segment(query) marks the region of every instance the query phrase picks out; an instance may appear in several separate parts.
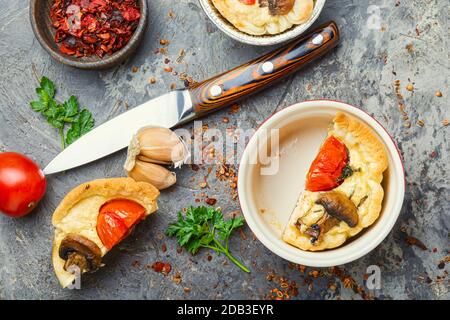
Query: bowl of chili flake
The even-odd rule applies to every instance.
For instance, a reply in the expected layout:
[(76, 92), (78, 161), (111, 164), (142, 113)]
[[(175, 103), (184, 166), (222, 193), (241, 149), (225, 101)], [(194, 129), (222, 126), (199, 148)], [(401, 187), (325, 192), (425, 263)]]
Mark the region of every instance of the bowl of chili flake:
[(30, 14), (31, 24), (36, 37), (44, 49), (56, 60), (67, 65), (83, 69), (103, 69), (113, 67), (128, 58), (137, 48), (143, 37), (148, 17), (146, 0), (30, 0)]

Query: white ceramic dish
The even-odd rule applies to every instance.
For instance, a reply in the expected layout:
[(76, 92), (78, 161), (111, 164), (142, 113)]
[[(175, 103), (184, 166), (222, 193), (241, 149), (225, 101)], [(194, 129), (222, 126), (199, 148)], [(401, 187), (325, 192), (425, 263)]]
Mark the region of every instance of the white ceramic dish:
[(248, 44), (262, 46), (279, 44), (293, 39), (304, 33), (318, 18), (325, 4), (326, 0), (316, 0), (314, 10), (312, 15), (306, 23), (294, 26), (287, 30), (279, 34), (273, 35), (265, 35), (257, 36), (248, 34), (239, 30), (235, 27), (218, 12), (211, 0), (199, 0), (201, 6), (208, 17), (219, 29), (230, 37), (240, 42)]
[[(260, 126), (249, 142), (243, 153), (239, 169), (238, 190), (241, 207), (247, 223), (255, 235), (266, 247), (279, 256), (294, 263), (316, 267), (326, 267), (340, 265), (356, 260), (369, 252), (379, 245), (389, 233), (397, 220), (402, 207), (405, 189), (404, 170), (400, 154), (393, 140), (384, 128), (373, 118), (362, 110), (342, 102), (322, 100), (304, 102), (288, 107), (270, 117)], [(300, 193), (304, 189), (305, 177), (310, 165), (327, 134), (327, 129), (337, 111), (341, 111), (360, 120), (369, 126), (384, 144), (388, 158), (389, 166), (382, 183), (385, 193), (381, 214), (376, 222), (340, 247), (330, 250), (318, 252), (303, 251), (286, 243), (280, 237), (291, 213), (295, 206)], [(280, 145), (279, 169), (276, 175), (261, 175), (261, 162), (251, 160), (258, 151), (270, 145), (264, 133), (272, 129), (279, 129)]]

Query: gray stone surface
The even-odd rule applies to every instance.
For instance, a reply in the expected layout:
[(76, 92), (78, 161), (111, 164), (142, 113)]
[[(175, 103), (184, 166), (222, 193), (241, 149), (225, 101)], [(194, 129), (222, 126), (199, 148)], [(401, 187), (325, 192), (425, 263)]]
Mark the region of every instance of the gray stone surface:
[[(400, 219), (387, 239), (368, 255), (343, 267), (361, 286), (368, 265), (381, 265), (383, 289), (372, 292), (376, 297), (392, 299), (450, 299), (448, 279), (438, 280), (449, 267), (438, 268), (439, 262), (449, 254), (449, 150), (448, 129), (440, 122), (449, 117), (448, 2), (444, 0), (378, 1), (334, 0), (327, 3), (318, 23), (334, 19), (342, 29), (342, 45), (324, 59), (255, 97), (243, 102), (240, 112), (230, 115), (226, 109), (209, 117), (204, 121), (223, 130), (230, 125), (253, 127), (277, 110), (306, 99), (325, 98), (341, 100), (360, 107), (376, 117), (394, 137), (403, 155), (407, 179), (407, 191)], [(290, 268), (288, 263), (270, 252), (252, 236), (247, 226), (244, 230), (246, 241), (237, 234), (232, 238), (231, 249), (253, 272), (248, 276), (232, 265), (223, 265), (224, 258), (213, 255), (212, 261), (207, 261), (207, 249), (194, 257), (186, 253), (177, 253), (175, 240), (162, 236), (167, 224), (174, 219), (177, 211), (194, 202), (194, 195), (201, 193), (198, 184), (206, 173), (206, 165), (198, 173), (186, 167), (178, 171), (178, 185), (160, 197), (160, 211), (136, 228), (135, 232), (106, 258), (106, 268), (83, 279), (83, 290), (61, 290), (53, 273), (50, 257), (52, 231), (51, 216), (57, 204), (69, 190), (80, 183), (96, 178), (121, 176), (125, 152), (120, 152), (108, 158), (78, 169), (49, 177), (47, 193), (36, 212), (21, 220), (0, 216), (0, 299), (94, 299), (142, 299), (263, 298), (278, 283), (265, 280), (269, 271), (299, 283), (299, 299), (360, 299), (360, 295), (344, 287), (343, 282), (323, 269), (325, 276), (314, 279), (312, 289), (303, 282), (311, 268), (303, 274)], [(0, 149), (25, 153), (44, 167), (59, 151), (58, 133), (30, 110), (28, 102), (34, 98), (34, 89), (37, 85), (36, 75), (47, 75), (59, 86), (59, 96), (65, 98), (74, 93), (92, 111), (99, 124), (144, 101), (167, 91), (172, 83), (182, 88), (183, 82), (163, 71), (165, 55), (155, 54), (161, 38), (170, 39), (166, 57), (174, 61), (182, 48), (187, 52), (182, 64), (170, 63), (177, 72), (186, 72), (196, 80), (204, 79), (254, 58), (267, 50), (237, 43), (218, 31), (207, 19), (196, 0), (149, 1), (150, 21), (144, 42), (132, 59), (114, 69), (100, 72), (75, 70), (53, 61), (34, 38), (28, 19), (28, 0), (0, 1)], [(228, 185), (210, 174), (207, 193), (217, 198), (225, 213), (240, 209), (238, 203), (231, 199)], [(144, 266), (158, 260), (170, 262), (182, 275), (182, 283), (178, 285), (168, 278)], [(367, 28), (369, 4), (381, 7), (381, 30)], [(405, 243), (406, 234), (417, 237), (429, 248), (425, 251)], [(400, 91), (404, 98), (405, 116), (400, 110), (393, 83), (400, 79)], [(334, 293), (327, 288), (329, 282), (336, 283), (337, 289)], [(413, 93), (404, 89), (409, 82), (415, 84)], [(156, 84), (148, 84), (149, 77), (156, 77)], [(435, 96), (437, 89), (443, 92), (442, 99)], [(229, 125), (222, 122), (224, 115), (230, 118)], [(172, 20), (168, 16), (170, 9), (176, 14)], [(160, 250), (163, 244), (167, 244), (167, 252)], [(423, 119), (423, 128), (415, 123)], [(189, 287), (192, 291), (185, 293), (183, 287)], [(132, 73), (133, 65), (140, 69)]]

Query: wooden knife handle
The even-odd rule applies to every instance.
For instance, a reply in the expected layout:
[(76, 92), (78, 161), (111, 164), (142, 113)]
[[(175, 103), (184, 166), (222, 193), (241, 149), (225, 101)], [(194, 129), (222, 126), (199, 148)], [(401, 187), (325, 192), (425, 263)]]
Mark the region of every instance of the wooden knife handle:
[(337, 25), (333, 22), (328, 22), (306, 36), (291, 42), (272, 52), (229, 71), (208, 80), (193, 85), (189, 88), (194, 110), (198, 116), (214, 111), (222, 107), (229, 105), (238, 100), (248, 96), (266, 87), (276, 81), (296, 71), (311, 61), (323, 55), (332, 49), (337, 46), (340, 37)]

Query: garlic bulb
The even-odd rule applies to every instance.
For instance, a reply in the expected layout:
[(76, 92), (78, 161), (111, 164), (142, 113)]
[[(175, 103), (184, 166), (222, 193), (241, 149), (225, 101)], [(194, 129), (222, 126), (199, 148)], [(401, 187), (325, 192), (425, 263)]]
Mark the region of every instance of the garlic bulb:
[(167, 188), (176, 183), (176, 178), (175, 173), (171, 172), (159, 164), (174, 165), (175, 168), (181, 166), (190, 156), (188, 149), (183, 140), (178, 137), (174, 132), (169, 129), (160, 127), (146, 127), (139, 130), (133, 137), (128, 149), (128, 155), (124, 167), (129, 177), (137, 181), (147, 182), (153, 185), (160, 190)]
[(135, 136), (134, 135), (128, 149), (128, 156), (125, 165), (125, 169), (129, 171), (133, 168), (136, 157), (143, 161), (161, 164), (174, 165), (176, 168), (182, 165), (190, 156), (188, 149), (183, 140), (178, 137), (174, 132), (169, 129), (161, 127), (146, 127), (139, 130)]
[(132, 178), (136, 181), (140, 181), (149, 183), (156, 187), (159, 191), (167, 188), (171, 186), (176, 183), (176, 177), (175, 173), (171, 172), (165, 168), (159, 165), (139, 160), (135, 160), (135, 164), (133, 168), (129, 171), (127, 171), (128, 176)]

